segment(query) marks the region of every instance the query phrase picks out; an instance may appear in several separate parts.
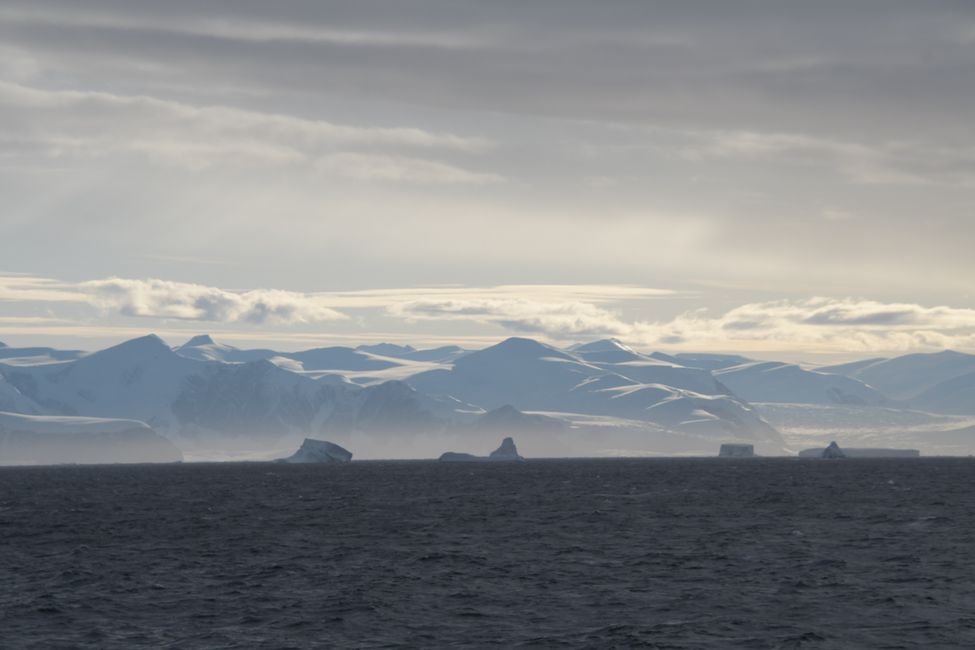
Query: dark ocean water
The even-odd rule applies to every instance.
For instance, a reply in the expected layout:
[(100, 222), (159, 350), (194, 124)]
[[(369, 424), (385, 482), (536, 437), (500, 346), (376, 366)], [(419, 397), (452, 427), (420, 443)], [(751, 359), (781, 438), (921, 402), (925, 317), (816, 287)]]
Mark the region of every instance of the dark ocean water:
[(542, 460), (521, 465), (449, 465), (432, 462), (367, 462), (341, 466), (287, 466), (264, 464), (19, 468), (0, 469), (0, 648), (382, 648), (386, 647), (699, 648), (975, 648), (975, 461), (962, 459), (807, 461), (805, 460)]

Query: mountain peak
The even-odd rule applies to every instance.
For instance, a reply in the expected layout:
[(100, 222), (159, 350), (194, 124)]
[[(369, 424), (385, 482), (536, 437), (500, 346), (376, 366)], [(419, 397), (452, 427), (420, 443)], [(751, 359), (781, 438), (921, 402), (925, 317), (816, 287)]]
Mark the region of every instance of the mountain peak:
[(101, 358), (118, 354), (124, 354), (130, 356), (134, 354), (150, 354), (158, 352), (172, 352), (172, 349), (158, 336), (154, 334), (144, 336), (132, 339), (95, 353), (88, 358)]
[(1, 341), (0, 342), (0, 348), (4, 348), (9, 347), (8, 345)]
[(183, 344), (182, 348), (197, 347), (207, 345), (212, 345), (215, 343), (209, 334), (201, 334), (193, 337)]
[(410, 345), (401, 345), (384, 342), (383, 343), (358, 345), (355, 349), (359, 351), (376, 354), (384, 356), (391, 356), (395, 357), (399, 355), (404, 355), (416, 352), (416, 348)]
[(555, 356), (556, 357), (568, 357), (564, 353), (552, 347), (530, 338), (515, 337), (511, 337), (499, 343), (483, 350), (479, 354), (489, 353), (517, 357), (535, 358)]
[(125, 346), (131, 348), (147, 348), (145, 349), (161, 348), (170, 349), (168, 345), (162, 338), (155, 334), (152, 333), (147, 335), (128, 340), (116, 346), (118, 348)]
[(607, 338), (575, 346), (571, 349), (574, 351), (585, 352), (600, 352), (621, 351), (635, 353), (632, 349), (615, 338)]

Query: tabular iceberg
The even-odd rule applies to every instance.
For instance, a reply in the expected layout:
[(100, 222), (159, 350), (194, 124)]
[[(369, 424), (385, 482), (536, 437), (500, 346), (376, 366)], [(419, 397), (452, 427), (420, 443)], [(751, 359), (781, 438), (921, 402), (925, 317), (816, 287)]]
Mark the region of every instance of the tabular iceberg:
[(35, 416), (0, 412), (0, 465), (79, 464), (182, 462), (182, 454), (178, 448), (143, 422), (134, 420), (59, 416)]
[(754, 449), (754, 445), (750, 444), (735, 444), (727, 443), (720, 446), (719, 457), (734, 458), (751, 458), (755, 457)]

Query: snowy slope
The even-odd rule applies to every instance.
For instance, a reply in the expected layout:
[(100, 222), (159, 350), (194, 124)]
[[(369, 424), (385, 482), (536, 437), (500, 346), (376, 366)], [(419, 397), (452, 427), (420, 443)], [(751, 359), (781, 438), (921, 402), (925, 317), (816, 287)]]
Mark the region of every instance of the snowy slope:
[(892, 399), (911, 400), (934, 389), (938, 384), (975, 372), (975, 355), (966, 354), (952, 351), (945, 351), (937, 353), (922, 353), (906, 355), (890, 359), (880, 359), (869, 363), (849, 364), (819, 368), (823, 372), (833, 372), (851, 377), (867, 383)]
[(745, 438), (777, 439), (778, 434), (744, 403), (726, 394), (703, 394), (661, 384), (640, 382), (608, 369), (606, 364), (591, 364), (577, 356), (529, 339), (511, 338), (497, 345), (459, 358), (450, 370), (438, 370), (419, 374), (409, 379), (409, 383), (422, 392), (452, 396), (490, 410), (509, 405), (523, 411), (547, 411), (610, 416), (658, 422), (675, 429)]
[(637, 353), (614, 339), (606, 339), (570, 348), (572, 354), (597, 367), (624, 377), (634, 382), (644, 384), (660, 384), (679, 389), (692, 391), (703, 394), (730, 394), (728, 388), (721, 384), (708, 370), (686, 366)]
[(187, 359), (176, 354), (158, 337), (149, 335), (67, 362), (2, 370), (8, 381), (50, 414), (136, 419), (146, 422), (161, 431), (172, 430), (174, 426), (170, 405), (179, 396), (185, 378), (205, 368), (206, 363)]
[(213, 360), (229, 363), (243, 363), (266, 360), (270, 360), (278, 365), (299, 371), (378, 371), (402, 365), (399, 361), (375, 354), (341, 346), (318, 348), (296, 352), (283, 352), (267, 349), (251, 349), (247, 350), (216, 342), (207, 335), (198, 335), (174, 350), (181, 356), (199, 360)]
[(76, 350), (63, 350), (47, 347), (11, 347), (0, 343), (0, 364), (9, 365), (30, 365), (72, 360), (82, 357), (86, 353)]
[(738, 396), (750, 402), (774, 402), (820, 404), (851, 404), (876, 405), (884, 403), (886, 399), (880, 392), (858, 380), (843, 376), (808, 370), (794, 364), (775, 362), (754, 362), (714, 371), (715, 376)]
[(355, 347), (357, 351), (364, 352), (390, 358), (424, 362), (441, 363), (448, 363), (468, 352), (464, 349), (454, 345), (428, 349), (417, 349), (412, 346), (407, 346), (385, 343), (370, 345), (362, 345)]
[(35, 403), (24, 395), (14, 386), (8, 382), (2, 374), (0, 374), (0, 411), (19, 413), (31, 415), (37, 415), (41, 414), (42, 409)]
[[(672, 356), (664, 355), (667, 359), (684, 366), (712, 370), (716, 370), (730, 367), (752, 362), (753, 360), (739, 355), (717, 354), (693, 353), (680, 353)], [(661, 353), (655, 353), (650, 356), (656, 356)]]
[(911, 406), (927, 411), (938, 413), (965, 415), (975, 415), (975, 372), (941, 382), (910, 400)]
[[(444, 428), (448, 422), (473, 418), (480, 410), (450, 398), (430, 398), (399, 382), (388, 382), (364, 388), (332, 374), (318, 379), (280, 367), (269, 360), (235, 363), (187, 358), (169, 348), (160, 338), (150, 335), (97, 352), (72, 362), (30, 367), (4, 368), (0, 394), (22, 412), (109, 418), (129, 418), (149, 423), (156, 430), (175, 438), (197, 440), (248, 438), (270, 439), (341, 429), (401, 432)], [(215, 344), (199, 341), (205, 347)]]

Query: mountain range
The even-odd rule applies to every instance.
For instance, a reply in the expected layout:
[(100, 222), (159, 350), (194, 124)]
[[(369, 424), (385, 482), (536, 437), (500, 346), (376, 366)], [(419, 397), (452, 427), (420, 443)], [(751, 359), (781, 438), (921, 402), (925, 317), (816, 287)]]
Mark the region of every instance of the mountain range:
[[(734, 355), (641, 353), (611, 338), (561, 349), (529, 338), (511, 338), (479, 351), (450, 346), (424, 350), (393, 344), (317, 348), (295, 352), (236, 348), (201, 334), (174, 348), (152, 334), (92, 353), (57, 349), (0, 347), (0, 411), (38, 418), (59, 417), (60, 426), (70, 427), (71, 418), (138, 421), (195, 458), (215, 458), (241, 449), (261, 458), (306, 437), (328, 436), (346, 446), (367, 448), (366, 457), (414, 457), (439, 455), (436, 448), (460, 436), (515, 434), (528, 455), (571, 455), (711, 453), (723, 442), (748, 441), (762, 454), (782, 454), (805, 442), (811, 412), (837, 427), (872, 417), (912, 414), (918, 436), (928, 427), (944, 433), (972, 426), (975, 407), (975, 356), (954, 352), (919, 354), (826, 367), (753, 360)], [(960, 434), (936, 439), (952, 439), (954, 451), (964, 451), (965, 437)], [(17, 426), (29, 429), (33, 420), (20, 418)]]

